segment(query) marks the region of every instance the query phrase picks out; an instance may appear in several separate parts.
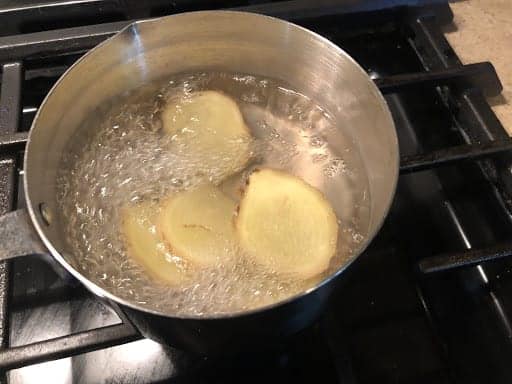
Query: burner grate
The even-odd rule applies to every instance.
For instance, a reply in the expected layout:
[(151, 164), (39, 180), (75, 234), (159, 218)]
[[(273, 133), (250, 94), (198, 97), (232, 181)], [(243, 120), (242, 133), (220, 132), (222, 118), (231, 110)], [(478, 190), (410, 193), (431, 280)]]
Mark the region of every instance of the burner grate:
[(117, 324), (103, 327), (70, 335), (38, 342), (23, 346), (13, 347), (0, 351), (0, 370), (4, 371), (42, 362), (50, 360), (54, 360), (96, 350), (126, 343), (140, 339), (141, 337), (129, 324)]

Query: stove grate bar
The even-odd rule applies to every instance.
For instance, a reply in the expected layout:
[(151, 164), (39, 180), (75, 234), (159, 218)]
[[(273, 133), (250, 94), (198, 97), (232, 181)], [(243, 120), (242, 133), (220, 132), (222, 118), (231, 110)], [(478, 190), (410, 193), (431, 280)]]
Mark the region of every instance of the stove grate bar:
[(402, 74), (374, 79), (374, 81), (382, 93), (387, 94), (405, 90), (412, 87), (423, 86), (433, 86), (448, 85), (460, 88), (478, 88), (482, 90), (486, 96), (492, 97), (500, 94), (503, 88), (502, 85), (492, 64), (488, 62), (482, 62), (437, 70), (433, 70), (426, 72), (419, 72), (407, 74)]
[(0, 124), (0, 134), (13, 133), (17, 131), (20, 117), (21, 93), (23, 70), (23, 65), (19, 62), (14, 62), (10, 63), (2, 64), (2, 80), (1, 93)]
[[(23, 66), (20, 62), (6, 63), (2, 67), (2, 77), (0, 93), (0, 135), (12, 137), (19, 128), (21, 97), (22, 91)], [(0, 168), (0, 190), (5, 193), (5, 198), (0, 203), (0, 215), (6, 213), (14, 208), (15, 197), (15, 190), (16, 156), (2, 156)], [(9, 284), (10, 268), (10, 262), (2, 262), (0, 265), (0, 349), (8, 347), (9, 333), (9, 304), (10, 288)], [(2, 376), (0, 380), (2, 382), (6, 381), (6, 378)]]
[(28, 132), (16, 132), (11, 134), (4, 134), (0, 135), (0, 153), (12, 152), (20, 150), (23, 150), (28, 138)]
[(502, 140), (476, 144), (466, 144), (438, 150), (424, 154), (401, 156), (400, 173), (405, 174), (429, 169), (463, 160), (476, 160), (493, 155), (507, 151), (512, 151), (512, 140)]
[[(53, 56), (64, 53), (71, 53), (82, 52), (95, 46), (138, 19), (133, 20), (123, 21), (60, 29), (0, 37), (0, 62)], [(257, 4), (228, 8), (232, 10), (262, 13), (271, 16), (293, 21), (299, 21), (323, 16), (348, 15), (360, 12), (366, 12), (389, 8), (390, 4), (385, 4), (379, 0), (360, 2), (341, 2), (337, 0), (324, 0), (316, 3), (308, 0), (293, 0), (280, 2)], [(436, 5), (446, 1), (440, 0), (396, 0), (392, 3), (394, 7), (415, 5), (416, 7)]]
[(121, 323), (121, 324), (112, 325), (65, 336), (33, 343), (21, 346), (11, 347), (8, 349), (0, 350), (0, 371), (4, 372), (8, 370), (20, 368), (25, 366), (68, 357), (97, 350), (127, 343), (143, 338), (129, 325)]
[(465, 251), (450, 253), (444, 253), (425, 258), (418, 262), (418, 267), (419, 271), (425, 274), (450, 270), (458, 268), (474, 266), (489, 261), (491, 261), (502, 258), (512, 256), (512, 243), (503, 243), (485, 248), (465, 250)]
[(0, 37), (0, 61), (9, 61), (13, 60), (53, 56), (64, 53), (79, 52), (84, 51), (93, 47), (115, 34), (131, 22), (121, 22), (107, 23), (81, 27), (77, 27), (26, 34)]

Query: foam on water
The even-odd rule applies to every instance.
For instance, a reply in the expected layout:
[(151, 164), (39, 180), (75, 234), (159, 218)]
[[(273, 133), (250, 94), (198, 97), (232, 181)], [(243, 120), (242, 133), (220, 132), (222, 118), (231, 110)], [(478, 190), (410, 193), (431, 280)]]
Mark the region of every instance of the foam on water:
[[(63, 167), (58, 179), (60, 209), (74, 266), (95, 283), (118, 296), (147, 307), (176, 315), (209, 315), (242, 311), (282, 300), (311, 286), (336, 269), (352, 254), (364, 237), (369, 217), (369, 201), (366, 174), (357, 150), (349, 138), (343, 139), (344, 147), (333, 149), (323, 133), (338, 128), (330, 115), (311, 100), (278, 81), (240, 74), (220, 73), (196, 73), (177, 77), (149, 85), (115, 99), (85, 121), (80, 132), (70, 145), (62, 160)], [(153, 279), (128, 255), (120, 229), (120, 213), (124, 207), (143, 201), (157, 202), (171, 193), (186, 190), (207, 182), (219, 185), (232, 198), (239, 199), (239, 190), (255, 165), (284, 169), (300, 176), (313, 185), (322, 190), (336, 210), (340, 225), (337, 253), (327, 272), (307, 281), (300, 281), (292, 276), (282, 276), (251, 263), (240, 250), (226, 247), (226, 252), (233, 253), (232, 261), (197, 271), (194, 280), (180, 286), (168, 286)], [(250, 144), (252, 160), (248, 166), (232, 177), (232, 164), (236, 164), (242, 138), (232, 140), (222, 152), (208, 153), (178, 138), (163, 133), (160, 112), (169, 98), (188, 98), (192, 92), (206, 89), (219, 90), (236, 100), (254, 137)]]

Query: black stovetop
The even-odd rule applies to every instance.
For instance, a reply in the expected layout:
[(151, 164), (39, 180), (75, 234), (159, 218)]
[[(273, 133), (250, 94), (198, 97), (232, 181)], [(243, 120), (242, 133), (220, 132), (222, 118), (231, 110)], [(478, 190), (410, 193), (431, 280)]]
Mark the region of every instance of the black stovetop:
[[(278, 2), (225, 0), (222, 7), (240, 7), (292, 20), (325, 36), (346, 50), (367, 70), (385, 94), (396, 124), (402, 159), (398, 191), (388, 219), (372, 245), (349, 270), (321, 320), (311, 328), (263, 352), (249, 351), (231, 358), (195, 356), (143, 339), (70, 278), (58, 276), (40, 257), (28, 257), (0, 265), (0, 367), (9, 383), (96, 383), (100, 382), (139, 383), (166, 381), (171, 378), (178, 382), (417, 383), (507, 383), (512, 381), (512, 284), (511, 263), (512, 246), (507, 239), (512, 232), (511, 141), (484, 98), (498, 94), (502, 88), (490, 63), (462, 66), (440, 29), (453, 18), (448, 5), (441, 1), (294, 1)], [(0, 208), (3, 212), (23, 206), (21, 156), (31, 121), (40, 102), (61, 73), (81, 54), (134, 19), (191, 10), (219, 8), (219, 2), (199, 1), (87, 1), (29, 1), (0, 5), (2, 81), (0, 105)]]

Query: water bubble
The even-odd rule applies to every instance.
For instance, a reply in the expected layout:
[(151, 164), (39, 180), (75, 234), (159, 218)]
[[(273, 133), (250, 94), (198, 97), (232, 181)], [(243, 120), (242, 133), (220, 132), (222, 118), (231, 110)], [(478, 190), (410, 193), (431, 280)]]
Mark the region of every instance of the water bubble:
[(343, 159), (339, 158), (335, 158), (330, 160), (328, 164), (323, 168), (323, 172), (326, 177), (333, 177), (345, 171), (346, 169), (346, 164)]
[(360, 243), (364, 238), (364, 236), (359, 233), (353, 233), (352, 238), (353, 236), (353, 240), (357, 243)]
[[(271, 141), (272, 140), (276, 140), (280, 138), (280, 134), (276, 129), (272, 128), (269, 135)], [(284, 141), (285, 145), (286, 143), (286, 141)], [(283, 141), (281, 142), (283, 143)]]
[(321, 137), (317, 136), (312, 136), (310, 139), (310, 145), (313, 147), (320, 147), (324, 145), (325, 143), (323, 139)]
[(260, 101), (261, 101), (261, 99), (259, 95), (255, 92), (250, 92), (252, 93), (244, 94), (241, 97), (241, 99), (245, 102), (252, 103), (256, 103)]

